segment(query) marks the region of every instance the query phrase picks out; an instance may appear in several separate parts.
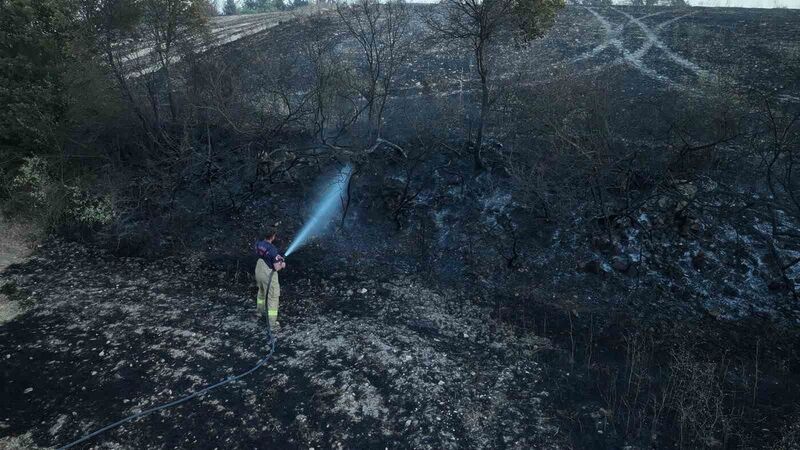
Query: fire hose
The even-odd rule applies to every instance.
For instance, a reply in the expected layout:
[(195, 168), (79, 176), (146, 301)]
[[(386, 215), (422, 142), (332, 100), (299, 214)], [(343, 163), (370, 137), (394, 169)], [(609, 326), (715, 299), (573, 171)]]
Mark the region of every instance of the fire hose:
[[(62, 450), (71, 448), (107, 431), (132, 421), (139, 419), (155, 412), (170, 408), (186, 402), (192, 399), (203, 395), (213, 390), (243, 378), (253, 373), (267, 363), (274, 353), (277, 339), (273, 336), (268, 318), (266, 318), (266, 326), (265, 331), (269, 348), (269, 352), (251, 368), (235, 376), (230, 376), (216, 383), (177, 399), (139, 412), (119, 420), (58, 448), (58, 450)], [(272, 279), (275, 272), (273, 270), (270, 274), (267, 286), (267, 295), (269, 295)]]

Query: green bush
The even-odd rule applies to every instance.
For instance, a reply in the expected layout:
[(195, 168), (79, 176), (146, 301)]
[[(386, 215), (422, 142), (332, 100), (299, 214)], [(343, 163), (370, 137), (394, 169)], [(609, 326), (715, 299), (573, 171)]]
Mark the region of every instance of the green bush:
[(69, 46), (73, 23), (69, 6), (65, 0), (2, 0), (0, 4), (0, 40), (3, 44), (0, 48), (0, 102), (3, 106), (0, 110), (0, 154), (30, 154), (41, 150), (45, 147), (55, 125), (62, 120), (66, 105), (63, 84), (64, 67), (70, 59)]
[(115, 216), (113, 200), (111, 194), (93, 195), (75, 186), (68, 186), (67, 188), (70, 194), (69, 205), (67, 212), (67, 216), (72, 221), (81, 225), (93, 226), (98, 225), (106, 225), (112, 222)]
[(9, 194), (12, 206), (16, 211), (33, 219), (44, 229), (51, 230), (62, 225), (96, 226), (110, 224), (115, 216), (111, 194), (96, 195), (83, 187), (79, 179), (63, 181), (53, 176), (53, 171), (46, 160), (38, 156), (26, 157), (10, 183)]

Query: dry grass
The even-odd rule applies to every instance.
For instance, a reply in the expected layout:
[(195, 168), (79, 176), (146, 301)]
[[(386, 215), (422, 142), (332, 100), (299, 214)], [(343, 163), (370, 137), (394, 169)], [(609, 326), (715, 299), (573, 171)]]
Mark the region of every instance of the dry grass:
[[(34, 244), (34, 236), (37, 235), (35, 227), (29, 224), (25, 223), (12, 222), (0, 217), (0, 274), (10, 265), (23, 261), (32, 251)], [(12, 301), (0, 292), (0, 325), (6, 323), (25, 311), (17, 302)], [(5, 283), (0, 279), (0, 287)]]
[(10, 265), (18, 262), (25, 258), (31, 251), (34, 243), (33, 239), (36, 234), (36, 231), (32, 224), (13, 222), (1, 217), (0, 217), (0, 272)]
[(42, 448), (35, 445), (31, 437), (30, 432), (19, 436), (9, 437), (0, 439), (0, 448), (8, 450), (32, 450)]

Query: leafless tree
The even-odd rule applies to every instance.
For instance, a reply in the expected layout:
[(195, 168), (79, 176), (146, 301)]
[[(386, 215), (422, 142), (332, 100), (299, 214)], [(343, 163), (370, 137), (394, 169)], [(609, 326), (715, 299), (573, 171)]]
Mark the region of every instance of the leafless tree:
[(325, 16), (315, 16), (308, 19), (304, 24), (305, 29), (300, 51), (309, 67), (308, 74), (309, 79), (304, 88), (311, 96), (313, 113), (311, 117), (314, 134), (323, 145), (335, 145), (337, 140), (358, 118), (364, 108), (359, 106), (355, 84), (356, 78), (351, 67), (337, 50), (338, 39), (334, 33), (329, 18)]
[(380, 137), (383, 113), (398, 70), (403, 62), (407, 60), (410, 50), (409, 39), (409, 13), (403, 0), (392, 0), (385, 2), (374, 0), (358, 0), (352, 3), (340, 2), (336, 4), (336, 11), (350, 34), (357, 42), (363, 58), (362, 72), (365, 85), (359, 90), (366, 104), (368, 125), (367, 129), (368, 145), (372, 144)]
[(789, 272), (800, 263), (800, 257), (786, 257), (782, 249), (796, 248), (800, 243), (800, 237), (792, 223), (800, 220), (800, 113), (785, 110), (773, 97), (763, 96), (761, 100), (760, 125), (752, 140), (752, 146), (762, 163), (764, 179), (770, 195), (765, 201), (766, 211), (763, 219), (772, 226), (770, 236), (762, 236), (768, 245), (773, 260), (785, 287), (796, 299), (800, 298), (794, 280), (789, 276)]
[(128, 70), (124, 56), (120, 48), (120, 43), (131, 43), (138, 40), (138, 25), (141, 18), (141, 12), (135, 3), (131, 0), (81, 0), (77, 5), (81, 22), (84, 27), (83, 36), (87, 47), (101, 56), (133, 110), (145, 129), (149, 129), (149, 121), (136, 98), (133, 87), (127, 78)]
[(174, 62), (179, 59), (178, 53), (181, 46), (185, 46), (184, 51), (190, 51), (192, 39), (203, 31), (207, 25), (207, 3), (203, 0), (143, 0), (143, 23), (148, 39), (153, 47), (158, 62), (166, 80), (168, 101), (172, 120), (177, 120), (178, 109), (173, 89), (173, 78), (172, 67)]
[[(188, 52), (192, 51), (193, 44), (206, 27), (209, 10), (207, 0), (80, 0), (77, 5), (80, 18), (85, 30), (84, 37), (88, 46), (101, 56), (143, 127), (155, 140), (159, 140), (159, 132), (161, 128), (160, 109), (160, 98), (163, 93), (159, 88), (162, 78), (166, 84), (166, 92), (172, 120), (177, 121), (178, 109), (173, 87), (174, 63)], [(151, 110), (151, 115), (146, 114), (137, 92), (138, 87), (143, 87)]]
[(484, 131), (493, 100), (492, 71), (490, 56), (493, 46), (501, 41), (501, 36), (505, 34), (509, 36), (516, 34), (526, 40), (541, 36), (551, 23), (557, 10), (563, 5), (563, 0), (444, 0), (442, 7), (436, 9), (426, 20), (437, 35), (447, 39), (459, 41), (467, 45), (473, 54), (480, 83), (480, 113), (477, 125), (477, 134), (474, 144), (473, 158), (476, 169), (483, 168), (481, 153)]

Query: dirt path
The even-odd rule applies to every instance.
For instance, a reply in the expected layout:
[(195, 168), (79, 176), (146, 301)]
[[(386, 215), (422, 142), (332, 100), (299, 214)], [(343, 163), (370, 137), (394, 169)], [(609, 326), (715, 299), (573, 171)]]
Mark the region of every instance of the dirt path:
[[(32, 244), (30, 240), (31, 230), (30, 226), (7, 222), (4, 218), (0, 218), (0, 274), (10, 265), (24, 261), (27, 256), (31, 254)], [(16, 302), (10, 301), (0, 288), (0, 325), (9, 321), (23, 312), (23, 308)]]

